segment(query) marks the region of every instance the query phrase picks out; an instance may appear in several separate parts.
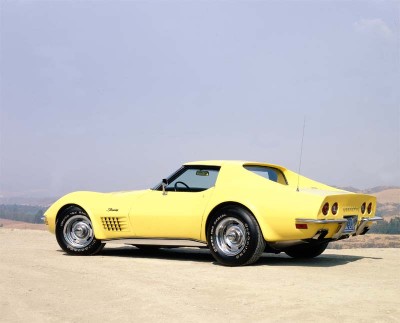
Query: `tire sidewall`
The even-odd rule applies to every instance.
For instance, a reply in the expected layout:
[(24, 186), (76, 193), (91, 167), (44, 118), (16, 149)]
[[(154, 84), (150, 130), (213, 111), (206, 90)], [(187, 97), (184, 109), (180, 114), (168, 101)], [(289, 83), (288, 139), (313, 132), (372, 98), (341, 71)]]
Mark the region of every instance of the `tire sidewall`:
[[(252, 257), (256, 251), (258, 243), (260, 231), (257, 223), (253, 216), (245, 209), (238, 207), (227, 207), (222, 209), (212, 217), (207, 230), (207, 239), (210, 250), (213, 256), (221, 263), (228, 266), (238, 266), (247, 263)], [(216, 228), (221, 221), (228, 217), (232, 217), (241, 221), (245, 228), (247, 237), (244, 248), (238, 255), (230, 256), (223, 253), (217, 245), (215, 233)]]
[(56, 221), (56, 235), (57, 241), (61, 248), (66, 252), (70, 254), (77, 255), (88, 255), (92, 254), (99, 249), (101, 242), (94, 237), (90, 244), (83, 248), (77, 248), (72, 246), (65, 240), (63, 232), (65, 225), (71, 217), (78, 215), (88, 218), (90, 222), (91, 222), (89, 217), (86, 212), (76, 207), (73, 207), (66, 210), (64, 214)]

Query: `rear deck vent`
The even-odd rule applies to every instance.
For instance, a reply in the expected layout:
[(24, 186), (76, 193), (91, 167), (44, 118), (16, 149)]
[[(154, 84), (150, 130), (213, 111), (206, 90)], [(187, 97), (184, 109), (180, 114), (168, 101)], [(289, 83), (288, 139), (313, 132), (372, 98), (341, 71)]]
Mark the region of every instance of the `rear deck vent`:
[(103, 228), (108, 231), (126, 231), (127, 229), (127, 222), (126, 218), (122, 217), (101, 217), (102, 225), (103, 223)]
[(359, 211), (359, 207), (354, 207), (351, 206), (347, 207), (343, 207), (343, 212), (346, 213), (358, 213)]

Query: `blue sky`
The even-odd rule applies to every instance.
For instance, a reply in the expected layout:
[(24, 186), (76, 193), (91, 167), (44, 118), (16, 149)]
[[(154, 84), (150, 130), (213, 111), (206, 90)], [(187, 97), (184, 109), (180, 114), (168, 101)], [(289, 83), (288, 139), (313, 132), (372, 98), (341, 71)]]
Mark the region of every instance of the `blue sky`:
[(0, 195), (57, 196), (75, 190), (113, 191), (150, 187), (186, 161), (209, 159), (240, 159), (264, 161), (281, 164), (297, 172), (304, 115), (306, 119), (302, 169), (304, 175), (328, 184), (365, 188), (380, 185), (398, 185), (400, 181), (400, 83), (399, 22), (400, 2), (394, 1), (88, 1), (0, 1), (0, 52)]

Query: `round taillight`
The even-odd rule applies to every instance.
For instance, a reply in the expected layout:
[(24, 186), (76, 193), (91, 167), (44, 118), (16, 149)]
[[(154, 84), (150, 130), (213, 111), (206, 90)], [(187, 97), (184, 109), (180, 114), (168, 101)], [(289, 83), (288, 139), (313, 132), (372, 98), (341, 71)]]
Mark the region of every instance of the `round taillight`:
[(335, 202), (332, 206), (331, 210), (333, 215), (336, 215), (338, 211), (338, 203)]
[(366, 209), (366, 203), (364, 202), (361, 206), (361, 210), (362, 214), (364, 214)]
[(329, 202), (325, 203), (322, 209), (323, 216), (324, 215), (326, 216), (328, 214), (329, 210), (329, 203), (327, 203)]
[(371, 214), (372, 210), (372, 203), (369, 203), (367, 209), (368, 214)]

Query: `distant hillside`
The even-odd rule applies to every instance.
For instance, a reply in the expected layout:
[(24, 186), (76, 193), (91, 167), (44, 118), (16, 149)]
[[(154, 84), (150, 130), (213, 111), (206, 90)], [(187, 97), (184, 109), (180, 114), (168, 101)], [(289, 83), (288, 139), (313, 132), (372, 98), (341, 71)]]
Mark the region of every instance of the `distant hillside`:
[(47, 208), (59, 198), (52, 197), (46, 198), (23, 197), (0, 197), (0, 205), (20, 205), (39, 206), (45, 208)]
[[(391, 221), (396, 219), (400, 220), (400, 188), (387, 188), (387, 189), (373, 193), (371, 194), (377, 197), (377, 210), (376, 214), (383, 217), (386, 223), (378, 224), (381, 226), (383, 225), (390, 226), (392, 225)], [(377, 230), (378, 226), (373, 229)]]
[(16, 221), (20, 221), (30, 223), (43, 223), (42, 219), (44, 212), (46, 208), (40, 206), (22, 205), (13, 204), (15, 205), (0, 205), (0, 218), (5, 219)]
[(361, 192), (369, 194), (372, 194), (381, 192), (389, 190), (400, 190), (400, 187), (398, 186), (378, 186), (376, 187), (364, 190), (361, 191)]
[(362, 193), (375, 195), (375, 193), (379, 193), (390, 190), (398, 190), (399, 193), (400, 191), (400, 186), (379, 186), (371, 188), (365, 189), (361, 189), (349, 186), (350, 187), (342, 187), (338, 186), (337, 188), (348, 191), (358, 193)]
[(383, 204), (391, 203), (392, 204), (400, 204), (400, 189), (398, 188), (392, 188), (394, 189), (389, 189), (373, 193), (370, 193), (373, 195), (377, 197), (377, 199), (378, 203)]

